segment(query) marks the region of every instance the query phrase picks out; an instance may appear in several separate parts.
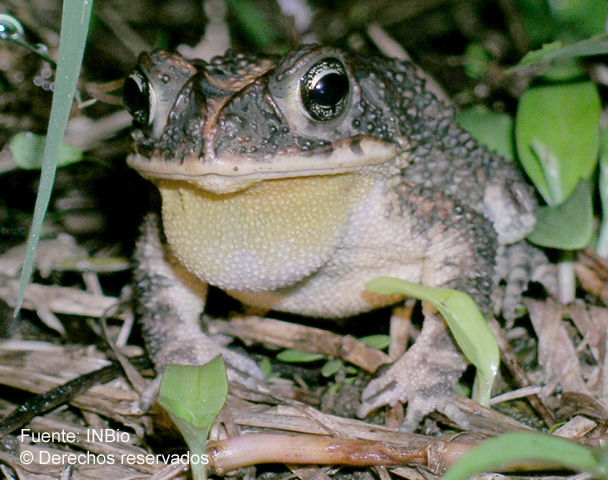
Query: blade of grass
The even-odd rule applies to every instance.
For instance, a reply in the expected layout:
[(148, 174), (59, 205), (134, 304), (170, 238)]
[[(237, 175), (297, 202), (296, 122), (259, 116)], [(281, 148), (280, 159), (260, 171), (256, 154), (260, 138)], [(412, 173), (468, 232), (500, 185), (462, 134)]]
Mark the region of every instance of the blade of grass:
[(59, 51), (59, 55), (55, 86), (53, 97), (41, 172), (41, 179), (35, 206), (33, 219), (27, 245), (25, 261), (21, 276), (19, 294), (14, 313), (17, 317), (23, 302), (26, 288), (30, 281), (34, 267), (35, 256), (41, 233), (43, 223), (53, 187), (59, 154), (70, 112), (82, 61), (90, 20), (94, 0), (64, 0), (63, 7)]
[(509, 70), (514, 71), (523, 66), (532, 65), (538, 63), (571, 58), (599, 55), (604, 55), (608, 53), (608, 38), (605, 34), (592, 38), (586, 39), (570, 45), (564, 45), (559, 41), (544, 45), (541, 49), (529, 52), (523, 57), (519, 64)]

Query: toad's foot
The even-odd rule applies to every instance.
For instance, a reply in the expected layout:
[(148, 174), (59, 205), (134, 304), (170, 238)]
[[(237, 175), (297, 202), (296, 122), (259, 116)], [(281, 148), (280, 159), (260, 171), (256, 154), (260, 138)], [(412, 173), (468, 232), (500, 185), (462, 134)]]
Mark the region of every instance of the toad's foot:
[(170, 364), (203, 365), (218, 355), (222, 355), (227, 364), (229, 379), (253, 388), (256, 378), (262, 379), (263, 375), (254, 361), (217, 344), (202, 332), (200, 325), (200, 316), (205, 306), (206, 285), (194, 277), (181, 266), (166, 256), (161, 243), (157, 216), (148, 214), (143, 223), (141, 236), (138, 241), (135, 256), (137, 263), (135, 274), (137, 308), (147, 349), (158, 371), (161, 372)]
[(371, 381), (362, 394), (362, 403), (358, 411), (358, 416), (363, 417), (382, 405), (394, 405), (399, 402), (408, 402), (407, 413), (403, 428), (413, 432), (424, 416), (437, 409), (461, 425), (463, 420), (451, 402), (454, 392), (454, 387), (467, 364), (447, 332), (445, 323), (435, 315), (427, 315), (422, 330), (414, 345), (379, 377)]

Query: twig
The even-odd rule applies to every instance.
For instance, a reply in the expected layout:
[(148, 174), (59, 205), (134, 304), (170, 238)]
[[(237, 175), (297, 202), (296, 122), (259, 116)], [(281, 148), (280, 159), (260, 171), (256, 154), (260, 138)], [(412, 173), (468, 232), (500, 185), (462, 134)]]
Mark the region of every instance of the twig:
[[(526, 371), (521, 366), (515, 352), (507, 340), (505, 332), (495, 319), (491, 319), (489, 325), (496, 336), (501, 352), (501, 358), (508, 369), (522, 388), (530, 387), (533, 385), (528, 376)], [(536, 393), (527, 397), (531, 405), (538, 413), (548, 427), (552, 427), (555, 422), (554, 416), (548, 407), (545, 405), (541, 396)]]

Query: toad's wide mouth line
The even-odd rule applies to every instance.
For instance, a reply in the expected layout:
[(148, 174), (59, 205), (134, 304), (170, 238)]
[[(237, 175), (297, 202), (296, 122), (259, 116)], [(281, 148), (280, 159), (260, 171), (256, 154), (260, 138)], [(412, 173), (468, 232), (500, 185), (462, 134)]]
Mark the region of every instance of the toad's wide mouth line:
[(182, 160), (168, 160), (160, 156), (146, 157), (140, 154), (133, 154), (128, 157), (128, 164), (146, 178), (182, 180), (203, 184), (221, 181), (222, 183), (233, 182), (237, 183), (307, 176), (317, 176), (347, 173), (360, 168), (378, 165), (394, 160), (398, 153), (396, 144), (376, 139), (365, 139), (357, 144), (356, 149), (347, 144), (337, 146), (330, 152), (319, 154), (281, 154), (273, 156), (268, 160), (261, 160), (248, 156), (224, 155), (210, 159), (197, 157), (188, 157)]
[(216, 168), (210, 168), (205, 172), (189, 172), (188, 169), (174, 168), (165, 168), (165, 160), (146, 159), (143, 161), (130, 156), (128, 159), (128, 164), (146, 178), (158, 178), (172, 180), (194, 180), (214, 177), (237, 182), (251, 180), (270, 180), (284, 178), (294, 178), (298, 177), (331, 175), (351, 172), (358, 167), (364, 167), (384, 163), (385, 160), (376, 162), (367, 162), (361, 165), (337, 166), (336, 167), (296, 169), (269, 169), (251, 170), (244, 172), (240, 169), (237, 171), (222, 171), (228, 169)]
[(131, 157), (129, 163), (136, 168), (143, 177), (153, 181), (181, 181), (196, 185), (197, 187), (214, 194), (229, 194), (244, 190), (256, 184), (268, 181), (277, 181), (301, 178), (310, 178), (317, 177), (321, 178), (348, 174), (364, 167), (349, 166), (349, 167), (282, 171), (282, 170), (244, 173), (227, 175), (216, 173), (210, 173), (191, 175), (153, 171), (149, 169), (141, 169), (133, 165)]

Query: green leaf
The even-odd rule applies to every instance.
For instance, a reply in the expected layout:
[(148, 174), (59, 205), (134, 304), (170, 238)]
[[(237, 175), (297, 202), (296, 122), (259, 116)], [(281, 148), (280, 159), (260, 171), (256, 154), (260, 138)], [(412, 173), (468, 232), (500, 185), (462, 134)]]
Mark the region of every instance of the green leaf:
[[(559, 3), (551, 3), (551, 14), (561, 29), (561, 36), (565, 38), (588, 39), (605, 33), (605, 20), (608, 15), (608, 2), (601, 0), (569, 0), (563, 1), (559, 0)], [(597, 37), (593, 40), (601, 38)]]
[(485, 442), (463, 456), (443, 475), (443, 480), (466, 480), (478, 473), (492, 471), (501, 471), (510, 466), (515, 466), (523, 462), (538, 462), (538, 468), (557, 467), (583, 472), (589, 472), (602, 478), (606, 478), (606, 468), (600, 461), (599, 455), (595, 455), (592, 450), (565, 439), (549, 435), (532, 432), (523, 433), (508, 433), (492, 439)]
[(582, 80), (586, 80), (588, 76), (587, 72), (581, 65), (579, 61), (572, 59), (564, 60), (553, 65), (542, 73), (541, 78), (548, 83), (552, 83)]
[(456, 119), (463, 128), (473, 135), (476, 140), (492, 150), (509, 159), (514, 159), (514, 122), (509, 114), (493, 111), (483, 106), (476, 105), (463, 110), (457, 114)]
[(15, 312), (16, 316), (22, 305), (26, 289), (34, 269), (34, 261), (55, 177), (57, 161), (70, 112), (82, 61), (93, 3), (93, 0), (64, 0), (63, 5), (59, 50), (59, 57), (49, 122), (41, 172), (41, 179), (35, 206), (33, 219), (26, 250), (26, 257), (20, 280), (19, 292)]
[(385, 349), (389, 347), (392, 341), (390, 335), (384, 335), (379, 334), (375, 335), (371, 335), (359, 338), (359, 340), (366, 344), (367, 346), (381, 350)]
[(265, 378), (268, 379), (272, 378), (276, 376), (276, 374), (273, 369), (272, 364), (267, 358), (264, 358), (259, 364), (260, 369), (262, 372)]
[(548, 56), (554, 55), (558, 52), (563, 51), (564, 46), (562, 41), (557, 41), (549, 43), (543, 45), (540, 49), (528, 52), (522, 58), (517, 66), (526, 66), (534, 64), (544, 62), (548, 62), (551, 58)]
[(608, 127), (602, 131), (600, 155), (599, 163), (600, 167), (599, 176), (599, 190), (602, 208), (602, 220), (597, 245), (597, 253), (604, 258), (608, 258)]
[(521, 59), (517, 67), (550, 62), (556, 60), (561, 60), (582, 57), (608, 54), (608, 35), (600, 35), (593, 38), (583, 40), (570, 45), (565, 46), (561, 41), (558, 41), (543, 45), (541, 49), (529, 52)]
[(371, 281), (366, 284), (366, 289), (383, 294), (402, 294), (430, 302), (442, 314), (456, 341), (469, 361), (475, 365), (477, 369), (474, 391), (474, 398), (485, 406), (489, 404), (491, 388), (499, 366), (499, 351), (495, 336), (488, 326), (483, 316), (469, 295), (452, 289), (427, 287), (395, 278), (383, 277)]
[[(178, 365), (169, 365), (165, 371), (162, 378), (158, 402), (167, 412), (182, 434), (192, 454), (204, 459), (207, 438), (212, 425), (225, 403), (228, 391), (228, 382), (225, 365), (221, 356), (217, 356), (204, 366)], [(206, 469), (204, 464), (200, 462), (191, 462), (191, 469), (195, 480), (204, 480), (206, 476)]]
[(601, 106), (596, 86), (590, 82), (576, 82), (575, 83), (544, 85), (531, 88), (524, 94), (519, 104), (516, 121), (516, 138), (517, 150), (521, 163), (538, 190), (549, 205), (556, 206), (569, 197), (581, 179), (588, 179), (596, 166), (599, 142), (599, 118)]
[(537, 138), (531, 138), (530, 147), (541, 166), (542, 171), (548, 187), (551, 198), (563, 198), (564, 194), (562, 189), (563, 187), (561, 180), (560, 163), (559, 159), (556, 154), (552, 151), (550, 147)]
[(336, 394), (341, 390), (342, 386), (342, 384), (340, 383), (334, 383), (330, 385), (329, 386), (327, 390), (327, 394), (331, 395), (335, 395)]
[(478, 79), (485, 76), (490, 64), (492, 58), (490, 53), (482, 43), (478, 42), (472, 42), (467, 46), (464, 57), (464, 68), (466, 73), (472, 78)]
[(321, 369), (321, 373), (325, 378), (330, 377), (334, 375), (340, 371), (344, 365), (343, 361), (339, 359), (331, 359), (323, 365)]
[(593, 213), (590, 181), (582, 180), (573, 193), (564, 203), (554, 207), (541, 207), (537, 213), (537, 221), (534, 231), (526, 238), (531, 242), (546, 247), (570, 250), (585, 248), (591, 240), (593, 223)]
[(231, 12), (234, 16), (241, 29), (250, 40), (260, 48), (266, 48), (270, 45), (277, 43), (279, 37), (270, 24), (259, 4), (251, 0), (227, 0), (227, 4)]
[(203, 366), (179, 365), (169, 365), (163, 375), (159, 396), (159, 402), (166, 409), (179, 416), (196, 427), (203, 428), (211, 426), (226, 401), (228, 384), (225, 365), (222, 356), (218, 356)]
[(326, 358), (323, 354), (319, 353), (303, 351), (295, 349), (286, 349), (279, 353), (276, 358), (281, 361), (287, 363), (308, 363), (320, 360)]
[[(29, 132), (20, 132), (11, 139), (9, 145), (12, 157), (19, 167), (25, 169), (40, 169), (42, 166), (42, 161), (46, 140), (44, 136), (39, 135)], [(64, 166), (81, 161), (83, 157), (82, 152), (77, 148), (62, 141), (59, 151), (59, 156), (57, 162), (58, 167)]]

